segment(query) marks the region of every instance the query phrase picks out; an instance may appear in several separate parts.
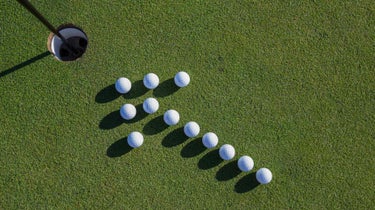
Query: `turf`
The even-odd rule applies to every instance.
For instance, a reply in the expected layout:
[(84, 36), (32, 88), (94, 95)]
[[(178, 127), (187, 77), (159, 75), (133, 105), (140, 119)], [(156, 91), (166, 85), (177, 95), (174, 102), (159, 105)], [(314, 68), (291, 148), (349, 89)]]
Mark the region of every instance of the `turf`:
[[(244, 209), (253, 208), (276, 209), (370, 209), (374, 207), (375, 136), (374, 5), (371, 0), (353, 1), (156, 1), (144, 3), (133, 1), (30, 1), (55, 26), (64, 23), (74, 23), (83, 28), (89, 37), (88, 52), (77, 62), (61, 63), (46, 52), (48, 30), (15, 1), (1, 1), (0, 79), (0, 209), (88, 209)], [(199, 139), (184, 139), (181, 128), (185, 123), (192, 120), (201, 124), (201, 136), (208, 131), (216, 132), (219, 137), (219, 144), (231, 144), (237, 149), (234, 161), (219, 161), (216, 149), (204, 149)], [(161, 109), (153, 115), (139, 114), (135, 120), (128, 122), (119, 121), (118, 111), (122, 104), (129, 103), (139, 106), (148, 97), (157, 97)], [(268, 167), (273, 173), (273, 181), (267, 185), (256, 185), (253, 172), (240, 174), (233, 162), (242, 155), (250, 155), (255, 161), (254, 172), (261, 167)], [(121, 96), (114, 93), (113, 84), (119, 76), (128, 77), (133, 82), (133, 90), (127, 95)], [(161, 116), (169, 108), (179, 110), (181, 117), (179, 125), (164, 127)], [(162, 84), (156, 89), (147, 91), (143, 88), (141, 80), (149, 71), (158, 74)], [(127, 147), (126, 136), (136, 130), (144, 133), (145, 141), (142, 147), (132, 150)], [(181, 69), (191, 75), (190, 86), (179, 89), (175, 88), (171, 79)]]

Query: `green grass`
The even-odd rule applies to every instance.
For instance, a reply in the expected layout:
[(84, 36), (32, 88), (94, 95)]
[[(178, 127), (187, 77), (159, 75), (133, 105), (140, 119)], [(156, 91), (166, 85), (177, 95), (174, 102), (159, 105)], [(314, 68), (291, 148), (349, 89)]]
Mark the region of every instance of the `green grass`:
[[(146, 3), (115, 1), (71, 1), (30, 1), (55, 25), (71, 22), (83, 27), (89, 38), (89, 48), (83, 58), (76, 62), (62, 63), (48, 56), (31, 63), (26, 61), (45, 52), (48, 30), (15, 1), (1, 1), (0, 79), (0, 209), (84, 209), (88, 208), (109, 209), (244, 209), (253, 208), (276, 209), (331, 209), (335, 208), (370, 209), (374, 207), (375, 135), (374, 13), (375, 7), (372, 1), (195, 1), (155, 1)], [(172, 148), (173, 138), (180, 135), (174, 131), (193, 119), (201, 125), (201, 134), (212, 130), (218, 134), (220, 144), (229, 143), (236, 148), (236, 159), (243, 155), (250, 155), (255, 161), (254, 171), (262, 167), (270, 168), (274, 177), (269, 185), (253, 187), (250, 175), (243, 173), (236, 176), (233, 162), (223, 162), (216, 166), (206, 161), (214, 159), (211, 150), (200, 151), (199, 140), (188, 139)], [(111, 94), (103, 90), (122, 75), (133, 81), (141, 80), (146, 73), (153, 72), (159, 75), (163, 87), (168, 87), (168, 81), (179, 70), (187, 71), (192, 78), (190, 86), (173, 92), (169, 89), (150, 91), (136, 97), (117, 97), (111, 101)], [(166, 95), (158, 98), (161, 107), (159, 111), (135, 122), (118, 125), (113, 113), (125, 103), (141, 104), (146, 97)], [(128, 152), (118, 146), (125, 147), (126, 135), (135, 130), (146, 133), (143, 147)], [(164, 129), (155, 119), (171, 108), (178, 110), (181, 116), (180, 124)], [(108, 152), (116, 152), (117, 157), (109, 157)], [(139, 84), (132, 91), (140, 91)]]

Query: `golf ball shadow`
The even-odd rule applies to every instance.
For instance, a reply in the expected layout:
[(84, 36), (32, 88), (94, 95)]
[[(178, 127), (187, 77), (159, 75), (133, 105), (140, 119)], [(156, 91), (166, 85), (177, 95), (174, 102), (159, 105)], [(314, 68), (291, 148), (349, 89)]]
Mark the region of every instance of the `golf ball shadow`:
[(153, 91), (153, 95), (156, 97), (166, 97), (173, 94), (174, 93), (178, 90), (181, 89), (174, 83), (174, 79), (172, 78), (163, 82)]
[(145, 94), (148, 90), (144, 85), (143, 82), (143, 80), (139, 80), (132, 83), (132, 86), (129, 92), (123, 95), (124, 98), (127, 99), (132, 99), (137, 98)]
[(130, 152), (133, 148), (128, 145), (127, 141), (127, 137), (125, 137), (115, 142), (109, 146), (106, 153), (108, 157), (115, 158), (115, 157), (119, 157), (126, 154), (126, 153)]
[(116, 85), (112, 84), (104, 88), (96, 95), (95, 100), (98, 103), (105, 103), (110, 102), (116, 99), (121, 95), (116, 91), (115, 86)]
[(115, 128), (121, 125), (125, 120), (120, 116), (120, 112), (121, 111), (117, 110), (110, 113), (106, 116), (100, 121), (99, 126), (102, 129), (107, 130)]
[(171, 132), (163, 139), (162, 144), (165, 147), (173, 147), (183, 143), (184, 142), (189, 138), (184, 134), (184, 128), (182, 127), (176, 129)]
[[(136, 114), (134, 118), (129, 120), (123, 120), (123, 123), (129, 124), (134, 123), (140, 121), (146, 117), (147, 117), (148, 114), (143, 110), (143, 104), (139, 104), (135, 106), (136, 110)], [(117, 113), (120, 115), (120, 112)]]
[(143, 133), (147, 135), (154, 135), (159, 133), (168, 128), (169, 126), (165, 124), (164, 120), (163, 119), (163, 115), (162, 115), (153, 119), (146, 124), (143, 129)]
[(224, 161), (220, 158), (219, 153), (219, 149), (214, 149), (216, 150), (211, 151), (206, 154), (199, 160), (198, 164), (198, 168), (205, 170), (210, 169), (220, 164), (220, 163)]
[(254, 189), (261, 184), (256, 180), (256, 172), (253, 172), (241, 178), (235, 185), (234, 191), (238, 193), (245, 193), (250, 191)]
[(215, 178), (219, 181), (226, 181), (234, 178), (240, 174), (241, 172), (237, 165), (237, 160), (235, 160), (228, 163), (219, 169), (217, 173), (216, 174)]
[(206, 148), (202, 143), (202, 138), (198, 138), (191, 141), (185, 146), (183, 148), (180, 153), (182, 157), (187, 158), (195, 157), (196, 156), (200, 154), (206, 150)]

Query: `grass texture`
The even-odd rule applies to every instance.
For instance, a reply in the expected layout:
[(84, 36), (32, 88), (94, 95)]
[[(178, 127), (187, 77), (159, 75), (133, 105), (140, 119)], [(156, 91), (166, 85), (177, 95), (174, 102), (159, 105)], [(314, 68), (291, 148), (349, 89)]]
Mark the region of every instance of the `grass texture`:
[[(67, 63), (56, 61), (47, 51), (46, 43), (49, 32), (40, 22), (15, 1), (1, 1), (0, 81), (0, 209), (249, 209), (332, 209), (336, 208), (369, 209), (374, 208), (375, 135), (374, 4), (370, 0), (346, 1), (300, 0), (280, 1), (147, 1), (61, 1), (30, 1), (55, 26), (65, 23), (73, 23), (83, 28), (89, 37), (88, 51), (79, 61)], [(153, 115), (139, 114), (135, 120), (124, 122), (120, 120), (118, 110), (125, 103), (131, 103), (139, 107), (147, 97), (156, 97), (161, 105), (159, 111)], [(216, 149), (204, 149), (200, 141), (204, 132), (215, 131), (219, 137), (219, 146), (227, 143), (236, 147), (236, 157), (231, 161), (219, 161)], [(116, 94), (113, 88), (114, 81), (123, 75), (133, 82), (132, 92), (123, 96)], [(200, 123), (201, 132), (198, 138), (188, 139), (183, 136), (181, 128), (188, 120)], [(126, 137), (132, 130), (144, 133), (145, 141), (141, 148), (130, 150), (126, 143)], [(239, 173), (235, 162), (241, 155), (249, 155), (254, 159), (255, 167), (251, 173)], [(273, 181), (267, 185), (257, 185), (254, 179), (254, 171), (267, 166), (273, 173)], [(177, 126), (165, 127), (161, 116), (168, 109), (175, 109), (180, 112), (181, 120)], [(147, 91), (142, 84), (143, 75), (153, 71), (159, 76), (161, 83), (157, 89)], [(176, 89), (171, 78), (180, 70), (190, 73), (191, 83), (186, 88)]]

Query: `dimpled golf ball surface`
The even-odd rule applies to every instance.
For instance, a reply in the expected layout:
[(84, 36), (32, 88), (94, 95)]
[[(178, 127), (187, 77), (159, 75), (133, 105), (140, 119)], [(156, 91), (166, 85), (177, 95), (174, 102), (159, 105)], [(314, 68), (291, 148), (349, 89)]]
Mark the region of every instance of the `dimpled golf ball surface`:
[(156, 74), (152, 73), (148, 73), (150, 74), (145, 75), (143, 81), (144, 84), (146, 88), (151, 89), (155, 89), (159, 84), (159, 78)]
[(143, 107), (144, 111), (148, 113), (148, 114), (152, 114), (156, 112), (159, 108), (159, 104), (157, 100), (154, 98), (147, 98), (143, 103)]
[(192, 122), (188, 122), (184, 127), (184, 132), (186, 136), (191, 137), (189, 138), (195, 137), (199, 134), (200, 130), (200, 129), (199, 125), (195, 122), (191, 121)]
[(186, 87), (190, 82), (190, 78), (189, 74), (183, 71), (181, 71), (177, 73), (174, 78), (174, 81), (177, 86), (183, 88), (181, 87)]
[(130, 104), (127, 104), (123, 105), (120, 109), (120, 114), (122, 118), (126, 120), (130, 120), (134, 118), (136, 115), (136, 109), (134, 105)]
[(144, 139), (143, 135), (139, 132), (135, 132), (137, 131), (130, 133), (127, 138), (127, 141), (130, 147), (135, 148), (140, 147), (143, 143)]
[(243, 156), (238, 160), (237, 164), (240, 170), (244, 172), (247, 172), (253, 169), (254, 165), (254, 162), (252, 158), (248, 156)]
[(266, 184), (270, 183), (272, 179), (272, 175), (271, 171), (267, 168), (263, 168), (259, 169), (256, 173), (256, 177), (257, 181), (261, 184)]
[(166, 124), (172, 126), (170, 125), (175, 125), (179, 122), (180, 118), (179, 113), (175, 110), (169, 110), (165, 112), (163, 117), (164, 121)]
[(224, 144), (224, 145), (220, 147), (219, 152), (220, 157), (224, 160), (228, 160), (232, 159), (235, 155), (235, 150), (233, 146), (228, 144)]
[(122, 77), (118, 79), (115, 84), (115, 89), (121, 94), (125, 94), (129, 92), (131, 88), (131, 84), (130, 80), (124, 77)]
[(202, 142), (205, 147), (209, 149), (210, 148), (216, 147), (216, 146), (218, 143), (218, 138), (216, 134), (212, 132), (209, 132), (205, 134), (202, 139)]

